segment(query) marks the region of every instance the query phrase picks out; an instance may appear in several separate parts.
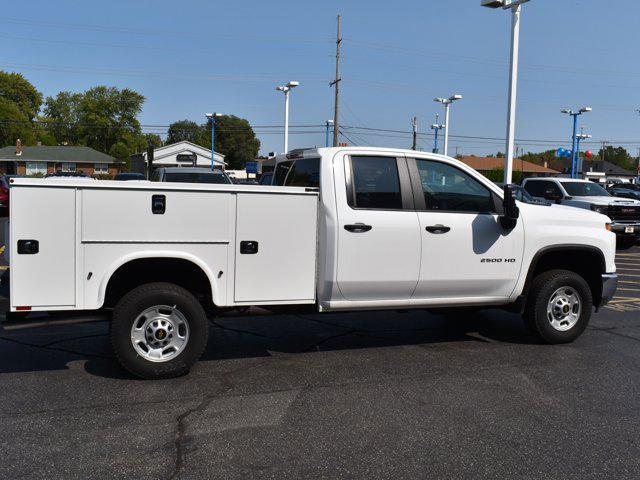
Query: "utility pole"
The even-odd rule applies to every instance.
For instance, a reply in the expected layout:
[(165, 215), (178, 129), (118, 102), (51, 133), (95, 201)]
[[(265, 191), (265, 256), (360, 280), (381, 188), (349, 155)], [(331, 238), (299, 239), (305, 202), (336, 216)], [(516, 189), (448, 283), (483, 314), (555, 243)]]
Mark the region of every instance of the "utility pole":
[(412, 150), (417, 150), (417, 117), (414, 116), (412, 125), (413, 129), (413, 133)]
[(337, 28), (336, 51), (336, 64), (335, 79), (330, 84), (330, 86), (335, 86), (334, 114), (333, 125), (333, 146), (338, 147), (339, 123), (338, 117), (339, 113), (339, 84), (341, 80), (339, 66), (340, 68), (340, 50), (342, 38), (341, 37), (341, 15), (337, 15)]
[(602, 161), (604, 162), (605, 158), (605, 148), (607, 141), (602, 141), (601, 160)]

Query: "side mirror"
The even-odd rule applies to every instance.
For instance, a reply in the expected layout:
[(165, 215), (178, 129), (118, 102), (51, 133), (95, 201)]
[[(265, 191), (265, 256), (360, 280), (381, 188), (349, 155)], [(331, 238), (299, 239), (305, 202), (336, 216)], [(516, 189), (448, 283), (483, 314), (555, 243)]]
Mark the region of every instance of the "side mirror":
[(557, 192), (552, 189), (548, 189), (544, 191), (543, 197), (546, 199), (554, 202), (558, 202), (562, 198), (561, 196), (557, 194)]
[(500, 217), (501, 226), (508, 230), (515, 228), (519, 214), (519, 209), (516, 204), (515, 191), (512, 185), (504, 185), (503, 192), (504, 192), (503, 205), (503, 213)]

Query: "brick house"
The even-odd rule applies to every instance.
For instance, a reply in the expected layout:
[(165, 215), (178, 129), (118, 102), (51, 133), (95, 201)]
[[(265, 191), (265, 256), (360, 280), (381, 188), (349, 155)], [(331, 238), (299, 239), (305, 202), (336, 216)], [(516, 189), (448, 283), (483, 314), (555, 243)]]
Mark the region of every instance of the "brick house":
[(112, 177), (120, 171), (121, 165), (115, 158), (85, 146), (21, 146), (19, 143), (15, 146), (0, 148), (0, 174), (14, 174), (30, 176), (39, 176), (57, 171), (72, 172), (82, 172), (89, 176), (100, 175), (108, 175)]
[[(463, 156), (458, 159), (470, 167), (480, 172), (484, 172), (494, 170), (502, 170), (504, 167), (504, 157), (487, 157)], [(513, 163), (513, 172), (521, 172), (526, 176), (546, 176), (559, 174), (559, 172), (545, 166), (535, 164), (531, 162), (525, 161), (518, 158), (514, 158)]]

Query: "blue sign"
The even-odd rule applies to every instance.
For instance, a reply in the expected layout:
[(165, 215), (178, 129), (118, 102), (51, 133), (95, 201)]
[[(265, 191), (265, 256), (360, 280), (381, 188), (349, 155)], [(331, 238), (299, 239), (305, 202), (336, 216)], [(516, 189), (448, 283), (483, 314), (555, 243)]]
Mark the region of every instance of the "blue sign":
[(259, 173), (259, 162), (252, 161), (254, 162), (246, 162), (246, 171), (249, 175), (251, 173), (255, 174)]

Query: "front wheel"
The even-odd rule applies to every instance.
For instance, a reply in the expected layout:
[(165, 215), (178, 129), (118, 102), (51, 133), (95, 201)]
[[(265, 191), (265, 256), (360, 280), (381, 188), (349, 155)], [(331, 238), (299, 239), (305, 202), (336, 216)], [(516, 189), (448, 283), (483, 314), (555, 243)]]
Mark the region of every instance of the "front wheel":
[(553, 344), (568, 343), (573, 341), (581, 335), (588, 325), (593, 307), (593, 301), (591, 291), (584, 279), (576, 273), (565, 270), (552, 270), (538, 275), (533, 281), (524, 314), (524, 320), (528, 330), (533, 333), (546, 343)]
[(171, 378), (186, 374), (202, 354), (206, 346), (208, 335), (208, 324), (204, 310), (195, 297), (188, 291), (174, 284), (157, 282), (143, 285), (126, 294), (118, 303), (113, 312), (110, 328), (111, 341), (116, 357), (125, 369), (137, 377), (149, 379)]

